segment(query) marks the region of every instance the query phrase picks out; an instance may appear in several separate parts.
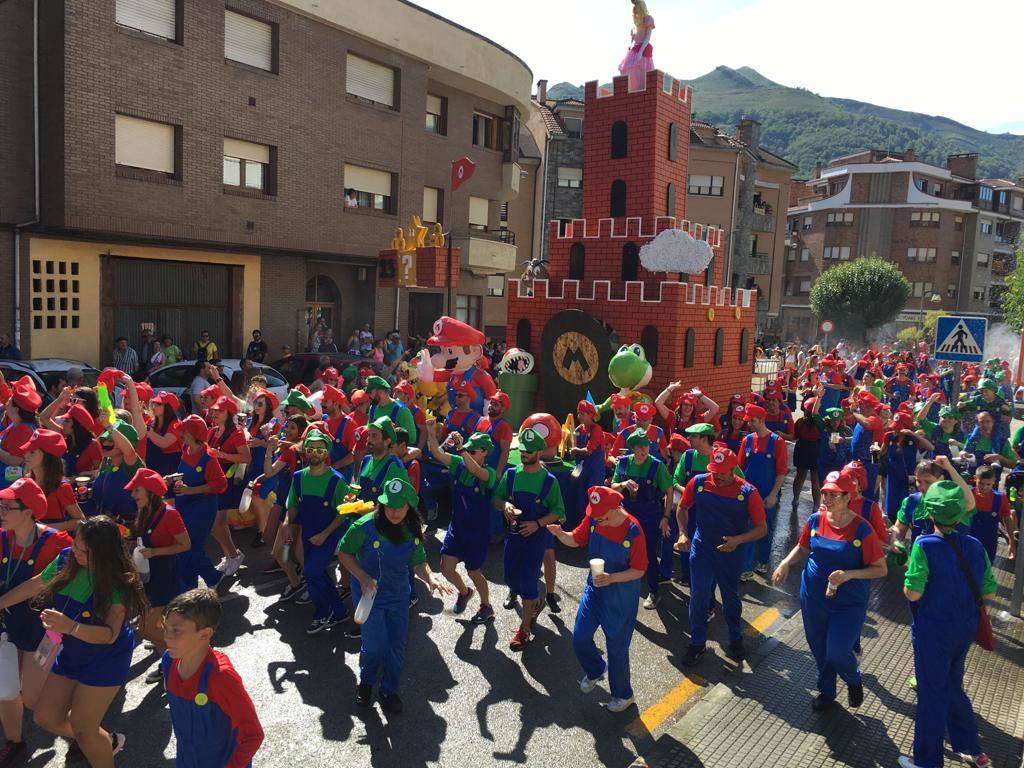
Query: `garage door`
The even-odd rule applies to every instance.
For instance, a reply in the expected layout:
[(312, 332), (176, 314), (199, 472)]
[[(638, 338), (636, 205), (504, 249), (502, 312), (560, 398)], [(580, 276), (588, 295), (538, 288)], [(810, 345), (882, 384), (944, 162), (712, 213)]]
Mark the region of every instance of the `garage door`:
[(110, 298), (104, 302), (104, 351), (111, 349), (114, 337), (125, 336), (133, 346), (138, 344), (142, 322), (155, 325), (155, 338), (169, 333), (186, 354), (203, 330), (208, 330), (224, 357), (231, 357), (235, 348), (234, 327), (235, 283), (232, 266), (187, 262), (134, 259), (113, 256), (104, 258), (104, 295)]

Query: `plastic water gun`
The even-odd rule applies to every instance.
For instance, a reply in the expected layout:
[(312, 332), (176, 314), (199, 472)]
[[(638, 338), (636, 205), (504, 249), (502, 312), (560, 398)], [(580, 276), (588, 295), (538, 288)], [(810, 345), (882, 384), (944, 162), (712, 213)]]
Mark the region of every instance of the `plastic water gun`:
[(101, 383), (96, 386), (99, 409), (108, 413), (111, 426), (114, 424), (117, 418), (109, 394), (107, 386)]
[(361, 516), (374, 510), (376, 505), (372, 502), (358, 499), (354, 494), (350, 494), (342, 504), (338, 505), (337, 511), (340, 516), (349, 516), (347, 515)]

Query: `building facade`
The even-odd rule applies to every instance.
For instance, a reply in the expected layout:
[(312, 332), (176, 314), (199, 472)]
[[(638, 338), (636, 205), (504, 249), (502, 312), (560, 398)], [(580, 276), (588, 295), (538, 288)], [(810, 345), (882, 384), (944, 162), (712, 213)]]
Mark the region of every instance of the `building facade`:
[[(514, 54), (472, 32), (401, 0), (377, 0), (371, 14), (356, 0), (100, 0), (11, 0), (0, 5), (0, 95), (7, 111), (0, 133), (0, 326), (15, 330), (26, 356), (65, 356), (105, 364), (115, 336), (137, 337), (142, 322), (174, 336), (183, 348), (208, 329), (226, 357), (243, 351), (250, 330), (261, 326), (268, 344), (303, 349), (318, 321), (333, 329), (340, 348), (352, 328), (369, 322), (378, 336), (393, 328), (422, 334), (445, 309), (441, 291), (375, 291), (378, 252), (414, 214), (443, 225), (462, 249), (463, 273), (452, 312), (475, 324), (504, 325), (495, 277), (515, 270), (518, 239), (532, 240), (533, 218), (514, 219), (533, 205), (516, 206), (525, 166), (540, 159), (520, 156), (521, 116), (530, 109), (531, 72)], [(477, 165), (473, 179), (451, 194), (451, 161), (466, 156)]]
[(905, 327), (919, 322), (928, 310), (956, 311), (1001, 320), (1000, 297), (1005, 287), (1004, 276), (1014, 269), (1014, 252), (1024, 220), (1024, 181), (976, 179), (977, 154), (950, 155), (944, 168), (919, 161), (911, 149), (903, 153), (869, 150), (832, 161), (809, 181), (794, 187), (787, 228), (787, 252), (783, 285), (783, 338), (811, 340), (818, 336), (818, 320), (809, 309), (809, 294), (814, 281), (828, 268), (851, 258), (876, 255), (897, 264), (912, 286), (912, 296), (896, 321)]

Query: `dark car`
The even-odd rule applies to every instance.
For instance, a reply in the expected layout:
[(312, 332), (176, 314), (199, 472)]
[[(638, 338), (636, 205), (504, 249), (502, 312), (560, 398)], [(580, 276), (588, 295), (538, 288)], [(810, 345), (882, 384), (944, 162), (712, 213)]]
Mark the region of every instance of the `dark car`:
[(365, 358), (344, 354), (336, 354), (322, 355), (318, 353), (296, 353), (275, 361), (271, 366), (283, 375), (291, 387), (301, 383), (307, 385), (311, 384), (315, 378), (315, 373), (320, 367), (320, 357), (328, 357), (332, 364), (340, 373), (350, 365), (371, 367), (377, 373), (381, 373), (386, 369), (384, 365)]
[(68, 368), (77, 367), (83, 371), (83, 382), (85, 386), (95, 386), (99, 372), (96, 368), (84, 362), (59, 358), (40, 358), (29, 360), (0, 360), (0, 372), (9, 383), (28, 375), (43, 398), (44, 406), (49, 404), (63, 385)]

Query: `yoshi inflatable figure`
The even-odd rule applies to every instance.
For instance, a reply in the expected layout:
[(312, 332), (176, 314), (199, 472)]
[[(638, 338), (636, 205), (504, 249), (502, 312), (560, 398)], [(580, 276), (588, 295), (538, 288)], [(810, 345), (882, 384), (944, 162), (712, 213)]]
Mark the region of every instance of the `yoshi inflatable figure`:
[[(629, 396), (635, 402), (652, 402), (652, 398), (639, 390), (650, 382), (653, 372), (653, 368), (646, 358), (645, 352), (642, 346), (638, 344), (627, 344), (621, 346), (618, 351), (611, 359), (608, 366), (608, 376), (613, 385), (618, 388), (620, 394)], [(598, 407), (599, 413), (610, 412), (611, 406), (609, 397)]]

